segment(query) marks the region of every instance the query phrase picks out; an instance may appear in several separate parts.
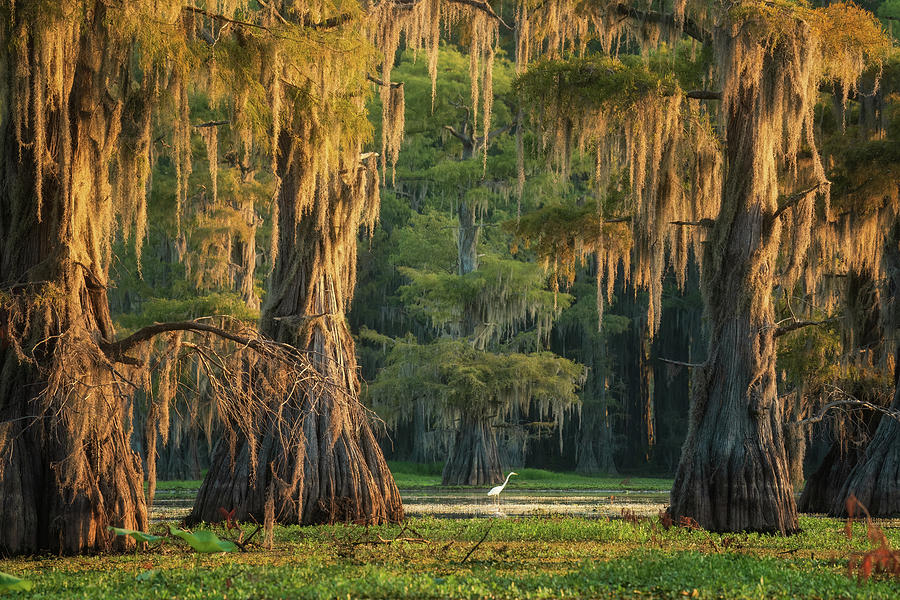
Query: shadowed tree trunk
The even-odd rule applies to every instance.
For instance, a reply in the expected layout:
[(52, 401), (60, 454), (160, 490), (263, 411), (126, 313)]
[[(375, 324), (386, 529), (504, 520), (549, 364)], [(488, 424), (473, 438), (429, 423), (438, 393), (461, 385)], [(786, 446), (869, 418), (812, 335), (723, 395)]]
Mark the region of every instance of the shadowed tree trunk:
[[(110, 80), (120, 73), (122, 58), (107, 32), (108, 18), (103, 3), (87, 2), (74, 22), (51, 23), (53, 16), (37, 17), (50, 23), (48, 29), (27, 20), (36, 16), (24, 7), (0, 25), (0, 78), (0, 242), (0, 362), (0, 520), (3, 524), (0, 554), (67, 553), (124, 548), (132, 544), (107, 532), (109, 525), (144, 530), (148, 525), (140, 462), (130, 447), (130, 392), (121, 382), (97, 344), (115, 338), (107, 298), (108, 235), (113, 224), (110, 193), (105, 172), (117, 142), (123, 103), (109, 95)], [(17, 77), (17, 66), (32, 65), (26, 79)], [(17, 50), (11, 50), (10, 32), (15, 32)], [(48, 89), (56, 81), (62, 87)]]
[[(846, 511), (846, 499), (852, 492), (869, 511), (872, 516), (885, 517), (900, 515), (900, 445), (900, 422), (888, 416), (883, 416), (872, 440), (867, 447), (864, 455), (852, 470), (841, 490), (835, 498), (830, 513), (836, 515), (843, 515)], [(900, 322), (900, 300), (896, 299), (900, 291), (900, 221), (896, 221), (890, 233), (890, 238), (885, 247), (884, 265), (888, 278), (889, 288), (884, 296), (891, 298), (892, 306), (885, 329), (886, 342), (894, 344), (894, 397), (890, 408), (895, 411), (900, 410), (900, 344), (898, 329)]]
[[(785, 450), (782, 416), (776, 390), (773, 287), (781, 226), (766, 219), (777, 209), (771, 188), (760, 184), (759, 165), (771, 163), (775, 150), (758, 143), (759, 136), (768, 134), (760, 130), (752, 114), (762, 93), (752, 81), (741, 83), (727, 113), (726, 170), (721, 211), (706, 248), (703, 270), (704, 299), (710, 330), (708, 360), (694, 375), (689, 429), (671, 493), (671, 510), (673, 518), (690, 517), (712, 531), (794, 532), (799, 527)], [(772, 157), (759, 155), (772, 151)]]
[(590, 475), (618, 473), (614, 460), (614, 439), (611, 419), (609, 413), (609, 362), (606, 336), (601, 337), (595, 332), (588, 332), (587, 327), (582, 327), (581, 332), (583, 354), (581, 360), (590, 368), (588, 378), (581, 396), (590, 400), (583, 402), (580, 413), (580, 422), (577, 438), (577, 445), (576, 472)]
[[(894, 517), (900, 514), (900, 422), (888, 416), (882, 416), (878, 427), (874, 436), (836, 494), (827, 512), (835, 516), (842, 516), (846, 514), (846, 500), (852, 492), (873, 517)], [(890, 409), (896, 411), (900, 410), (900, 389), (897, 385), (896, 365), (895, 367), (895, 395)], [(894, 360), (900, 359), (899, 347)]]
[(842, 449), (839, 442), (834, 442), (815, 472), (808, 478), (798, 501), (798, 511), (805, 513), (830, 513), (850, 474), (856, 465), (865, 455), (865, 448), (853, 446)]
[(222, 520), (219, 508), (235, 509), (237, 519), (274, 517), (278, 522), (307, 524), (339, 522), (374, 523), (402, 520), (403, 512), (400, 496), (372, 430), (366, 410), (358, 400), (359, 387), (354, 345), (345, 317), (355, 284), (357, 236), (361, 225), (373, 222), (377, 209), (377, 173), (373, 165), (360, 165), (355, 173), (338, 175), (325, 193), (315, 193), (312, 207), (299, 208), (302, 161), (291, 159), (304, 151), (300, 142), (287, 132), (281, 133), (278, 166), (282, 182), (278, 197), (278, 253), (261, 319), (261, 331), (277, 340), (309, 351), (319, 371), (324, 374), (331, 385), (312, 395), (295, 391), (287, 397), (277, 394), (270, 399), (277, 418), (257, 434), (255, 460), (245, 441), (238, 441), (233, 449), (224, 440), (218, 444), (212, 464), (199, 493), (188, 522)]
[(453, 449), (443, 471), (442, 478), (442, 485), (484, 485), (502, 482), (501, 464), (495, 434), (490, 423), (474, 416), (463, 415), (454, 440)]
[(600, 400), (584, 404), (581, 410), (581, 422), (577, 437), (578, 441), (578, 453), (576, 465), (576, 472), (589, 475), (607, 474), (612, 475), (618, 474), (613, 455), (614, 444), (612, 428), (608, 412), (608, 403), (607, 392), (603, 389)]

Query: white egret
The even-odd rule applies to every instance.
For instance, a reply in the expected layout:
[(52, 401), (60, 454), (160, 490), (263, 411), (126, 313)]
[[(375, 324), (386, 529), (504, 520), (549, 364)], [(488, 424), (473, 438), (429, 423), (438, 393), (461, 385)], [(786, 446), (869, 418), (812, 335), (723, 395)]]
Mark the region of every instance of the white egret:
[(505, 487), (509, 481), (510, 477), (513, 475), (519, 475), (515, 472), (510, 472), (507, 476), (503, 484), (495, 487), (490, 490), (487, 494), (489, 496), (497, 496), (497, 505), (499, 511), (499, 495)]

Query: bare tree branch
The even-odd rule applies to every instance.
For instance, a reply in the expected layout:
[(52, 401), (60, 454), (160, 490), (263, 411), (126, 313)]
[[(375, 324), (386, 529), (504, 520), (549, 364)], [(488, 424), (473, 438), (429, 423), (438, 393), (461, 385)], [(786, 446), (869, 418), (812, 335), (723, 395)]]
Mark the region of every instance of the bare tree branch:
[(718, 91), (704, 90), (693, 90), (685, 93), (685, 96), (688, 98), (706, 100), (722, 100), (722, 93)]
[(682, 220), (670, 221), (670, 224), (674, 225), (683, 226), (699, 226), (709, 228), (713, 227), (715, 225), (715, 221), (712, 219), (702, 219), (698, 221), (684, 221)]
[[(139, 344), (150, 340), (154, 337), (163, 333), (174, 331), (188, 331), (209, 333), (258, 351), (265, 352), (274, 342), (265, 340), (261, 338), (253, 338), (237, 334), (222, 328), (196, 321), (157, 323), (140, 329), (131, 335), (121, 340), (114, 342), (100, 342), (99, 346), (110, 360), (132, 364), (135, 359), (126, 356), (126, 352)], [(288, 347), (282, 344), (276, 344), (280, 347)]]
[(770, 225), (776, 221), (786, 210), (796, 205), (796, 204), (810, 193), (825, 185), (825, 182), (818, 182), (818, 183), (808, 188), (792, 194), (786, 198), (784, 203), (776, 210), (768, 220)]
[(386, 82), (372, 75), (366, 75), (367, 79), (372, 82), (380, 86), (389, 86), (395, 89), (403, 86), (405, 82)]
[(227, 120), (221, 120), (219, 121), (210, 121), (195, 125), (192, 127), (198, 128), (202, 128), (215, 127), (223, 125), (227, 125), (231, 122)]
[[(465, 5), (481, 10), (508, 30), (512, 31), (514, 28), (504, 21), (493, 9), (487, 1), (483, 0), (447, 0), (451, 3)], [(417, 4), (421, 0), (393, 0), (395, 4), (410, 6)]]
[(706, 366), (706, 363), (691, 363), (679, 361), (658, 357), (658, 360), (670, 364), (692, 368), (697, 368)]
[(838, 317), (832, 317), (832, 318), (816, 321), (807, 320), (803, 321), (795, 321), (786, 325), (778, 326), (774, 334), (776, 338), (795, 330), (806, 327), (811, 326), (823, 325), (834, 321)]
[(201, 8), (192, 6), (185, 6), (182, 10), (192, 13), (199, 14), (211, 19), (248, 28), (252, 28), (269, 31), (269, 27), (254, 23), (232, 19), (220, 14), (211, 12)]
[(900, 421), (900, 411), (893, 410), (864, 400), (859, 399), (839, 387), (832, 385), (827, 385), (837, 392), (847, 397), (842, 400), (838, 400), (828, 403), (822, 407), (818, 414), (795, 422), (796, 425), (801, 425), (821, 422), (827, 415), (830, 410), (841, 407), (850, 407), (858, 409), (867, 409), (879, 412), (890, 418)]

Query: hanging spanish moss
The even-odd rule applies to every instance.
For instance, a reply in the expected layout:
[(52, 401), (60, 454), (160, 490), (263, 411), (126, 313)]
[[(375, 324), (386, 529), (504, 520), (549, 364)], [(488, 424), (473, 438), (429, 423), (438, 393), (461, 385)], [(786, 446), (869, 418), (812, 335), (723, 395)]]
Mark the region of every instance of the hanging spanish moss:
[[(674, 267), (679, 284), (684, 282), (690, 249), (696, 252), (706, 233), (700, 223), (716, 214), (721, 167), (718, 143), (705, 117), (684, 101), (680, 90), (672, 79), (654, 74), (641, 65), (605, 58), (543, 63), (531, 67), (519, 80), (521, 93), (534, 108), (534, 117), (539, 121), (545, 142), (565, 174), (573, 154), (590, 146), (596, 158), (594, 178), (598, 196), (599, 218), (630, 222), (630, 244), (611, 244), (602, 237), (590, 239), (596, 228), (567, 230), (577, 232), (566, 252), (545, 255), (563, 258), (567, 282), (571, 283), (576, 247), (592, 253), (598, 262), (598, 289), (606, 291), (598, 296), (598, 310), (602, 311), (602, 298), (610, 299), (617, 266), (623, 264), (626, 279), (650, 291), (649, 318), (652, 333), (659, 327), (663, 275), (669, 266)], [(603, 215), (610, 203), (605, 200), (625, 179), (631, 192), (627, 204), (613, 208), (617, 214)], [(693, 188), (685, 188), (684, 179), (693, 183)], [(682, 227), (660, 226), (680, 223)]]
[[(480, 6), (443, 0), (422, 0), (415, 2), (394, 2), (386, 0), (378, 3), (368, 12), (369, 36), (373, 44), (382, 54), (381, 79), (378, 83), (382, 109), (381, 165), (384, 172), (388, 163), (395, 169), (405, 125), (403, 86), (391, 82), (391, 75), (402, 38), (410, 49), (417, 53), (424, 50), (432, 83), (432, 106), (435, 98), (440, 35), (442, 26), (448, 31), (454, 28), (463, 29), (462, 21), (469, 39), (471, 97), (473, 120), (473, 140), (477, 134), (479, 108), (482, 116), (480, 125), (484, 133), (490, 130), (493, 96), (492, 72), (495, 49), (499, 41), (498, 33), (499, 19), (487, 4)], [(485, 162), (487, 149), (485, 144)]]

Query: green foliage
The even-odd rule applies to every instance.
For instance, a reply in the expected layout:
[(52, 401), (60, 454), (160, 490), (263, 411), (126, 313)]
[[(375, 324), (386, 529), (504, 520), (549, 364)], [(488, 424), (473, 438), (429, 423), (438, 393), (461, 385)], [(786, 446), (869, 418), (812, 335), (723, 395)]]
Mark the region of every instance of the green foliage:
[(564, 405), (576, 402), (575, 389), (585, 374), (582, 366), (549, 353), (499, 353), (477, 350), (465, 341), (446, 338), (442, 338), (423, 346), (411, 339), (395, 340), (388, 356), (387, 364), (369, 388), (369, 394), (384, 414), (405, 411), (415, 400), (424, 399), (453, 411), (493, 411), (506, 409), (513, 403), (526, 404), (531, 401), (552, 402)]
[(250, 309), (246, 304), (237, 294), (221, 292), (198, 296), (189, 297), (184, 299), (162, 298), (152, 298), (144, 302), (141, 312), (120, 315), (119, 320), (121, 328), (126, 330), (139, 328), (157, 322), (189, 320), (205, 316), (227, 316), (247, 322), (255, 322), (258, 317), (258, 312)]
[(605, 312), (603, 316), (602, 331), (598, 328), (597, 295), (596, 284), (577, 279), (570, 289), (571, 293), (577, 300), (561, 313), (556, 323), (557, 330), (569, 334), (586, 334), (590, 337), (602, 336), (607, 338), (625, 333), (631, 327), (632, 319), (627, 316)]
[(807, 327), (787, 334), (778, 341), (778, 368), (787, 375), (789, 381), (796, 385), (803, 383), (813, 386), (839, 379), (843, 369), (840, 360), (842, 349), (838, 330), (833, 327)]
[(410, 310), (426, 318), (438, 329), (448, 324), (461, 322), (464, 312), (474, 306), (479, 308), (479, 317), (502, 334), (519, 324), (525, 324), (530, 320), (549, 320), (570, 304), (571, 298), (568, 294), (556, 294), (543, 288), (545, 284), (545, 276), (540, 266), (535, 264), (489, 256), (483, 258), (478, 270), (462, 276), (445, 272), (429, 272), (406, 267), (398, 267), (399, 272), (410, 279), (410, 283), (400, 287), (398, 291), (401, 299)]
[(178, 529), (170, 525), (169, 528), (170, 533), (186, 541), (196, 552), (205, 553), (232, 552), (238, 549), (233, 542), (222, 540), (211, 531), (203, 530), (192, 533), (190, 532)]
[[(584, 475), (572, 472), (557, 472), (540, 469), (526, 468), (517, 468), (518, 477), (511, 479), (506, 489), (531, 490), (606, 490), (626, 492), (630, 490), (668, 492), (672, 484), (672, 479), (635, 477), (626, 478)], [(440, 487), (443, 463), (431, 463), (425, 464), (400, 461), (389, 461), (389, 466), (396, 483), (401, 489), (412, 488), (425, 488)], [(466, 489), (470, 486), (457, 486)]]
[(6, 573), (0, 572), (0, 592), (29, 591), (33, 588), (33, 582), (15, 577)]
[(674, 94), (679, 87), (673, 73), (658, 74), (650, 70), (639, 57), (628, 56), (618, 59), (600, 55), (591, 55), (586, 57), (575, 57), (564, 60), (545, 60), (532, 65), (516, 82), (516, 89), (524, 102), (548, 108), (548, 101), (555, 115), (551, 118), (567, 118), (573, 122), (601, 108), (615, 115), (624, 113), (646, 98)]
[(389, 258), (396, 265), (403, 265), (407, 268), (442, 273), (454, 273), (456, 265), (457, 254), (453, 238), (456, 223), (448, 214), (432, 209), (422, 213), (414, 213), (410, 218), (406, 227), (397, 230), (394, 240), (396, 244)]

